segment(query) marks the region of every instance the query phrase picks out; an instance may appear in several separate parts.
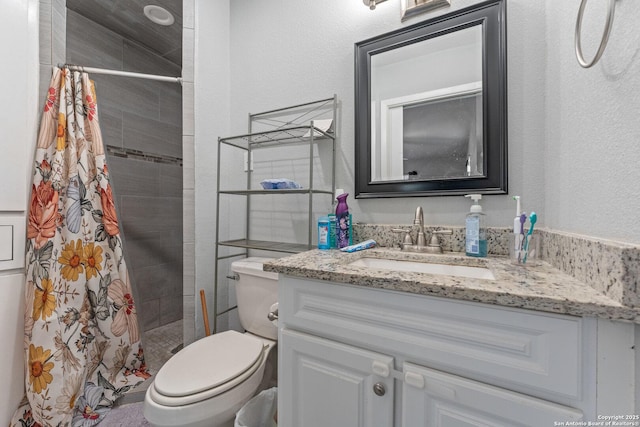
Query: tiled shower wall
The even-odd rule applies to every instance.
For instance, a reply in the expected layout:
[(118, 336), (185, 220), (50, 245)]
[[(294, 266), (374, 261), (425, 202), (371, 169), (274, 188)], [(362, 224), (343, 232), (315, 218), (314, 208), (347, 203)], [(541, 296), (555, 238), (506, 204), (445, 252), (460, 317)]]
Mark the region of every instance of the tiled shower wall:
[[(92, 74), (91, 78), (95, 81), (101, 125), (125, 246), (125, 256), (136, 295), (142, 329), (148, 330), (183, 318), (183, 247), (182, 96), (181, 84), (114, 76)], [(67, 9), (66, 24), (66, 62), (86, 66), (172, 76), (181, 76), (181, 67), (169, 61), (72, 11)]]

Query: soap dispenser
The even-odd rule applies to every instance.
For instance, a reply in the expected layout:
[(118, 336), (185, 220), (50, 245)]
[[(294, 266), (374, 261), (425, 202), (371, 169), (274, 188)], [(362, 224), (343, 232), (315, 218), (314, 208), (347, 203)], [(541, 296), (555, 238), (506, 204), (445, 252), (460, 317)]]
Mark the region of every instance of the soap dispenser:
[(478, 203), (483, 196), (479, 194), (464, 195), (471, 198), (474, 203), (466, 217), (466, 240), (465, 251), (467, 256), (480, 257), (487, 257), (487, 243), (486, 236), (485, 215), (482, 211), (482, 206)]

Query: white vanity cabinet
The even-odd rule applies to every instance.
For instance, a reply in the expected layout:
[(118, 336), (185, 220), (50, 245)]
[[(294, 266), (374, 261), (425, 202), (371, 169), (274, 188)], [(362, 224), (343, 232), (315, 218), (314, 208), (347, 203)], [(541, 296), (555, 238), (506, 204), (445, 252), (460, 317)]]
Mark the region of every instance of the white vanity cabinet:
[(402, 426), (454, 426), (458, 427), (467, 426), (553, 426), (555, 422), (576, 421), (583, 420), (583, 413), (579, 410), (575, 409), (497, 387), (405, 362), (402, 370), (404, 375), (402, 405)]
[[(314, 427), (341, 426), (393, 426), (394, 381), (388, 374), (393, 367), (393, 358), (388, 356), (306, 334), (288, 330), (282, 330), (280, 346), (287, 349), (282, 354), (282, 365), (285, 370), (287, 397), (280, 395), (282, 388), (279, 384), (279, 400), (290, 402), (286, 406), (286, 414), (279, 415), (279, 425)], [(376, 368), (388, 373), (387, 376), (376, 374)]]
[[(519, 426), (551, 426), (570, 421), (595, 421), (599, 415), (634, 414), (633, 400), (634, 338), (634, 325), (602, 321), (607, 343), (598, 346), (598, 320), (489, 305), (291, 277), (280, 274), (279, 290), (279, 427), (322, 427)], [(606, 395), (599, 401), (597, 389)]]

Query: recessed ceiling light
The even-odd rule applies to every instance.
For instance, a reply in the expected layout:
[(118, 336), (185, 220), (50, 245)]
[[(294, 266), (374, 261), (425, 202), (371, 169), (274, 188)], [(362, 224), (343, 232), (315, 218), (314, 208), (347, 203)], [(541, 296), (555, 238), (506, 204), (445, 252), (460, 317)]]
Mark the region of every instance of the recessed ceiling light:
[(174, 24), (174, 16), (170, 12), (163, 8), (159, 6), (155, 5), (146, 5), (143, 10), (146, 17), (153, 22), (160, 25), (167, 26)]

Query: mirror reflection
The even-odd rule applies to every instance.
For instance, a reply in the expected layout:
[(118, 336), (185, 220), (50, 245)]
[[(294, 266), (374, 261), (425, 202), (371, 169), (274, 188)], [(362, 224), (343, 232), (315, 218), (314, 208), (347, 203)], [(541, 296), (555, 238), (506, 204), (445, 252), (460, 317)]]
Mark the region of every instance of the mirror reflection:
[(372, 114), (376, 116), (372, 120), (371, 181), (410, 180), (422, 180), (471, 176), (482, 176), (483, 167), (482, 112), (482, 37), (481, 27), (477, 25), (466, 29), (416, 43), (405, 48), (388, 51), (371, 56), (371, 82)]
[(505, 193), (507, 189), (506, 152), (506, 56), (503, 0), (493, 0), (385, 34), (356, 44), (356, 197), (395, 197), (450, 194), (459, 194), (473, 191), (488, 194)]

